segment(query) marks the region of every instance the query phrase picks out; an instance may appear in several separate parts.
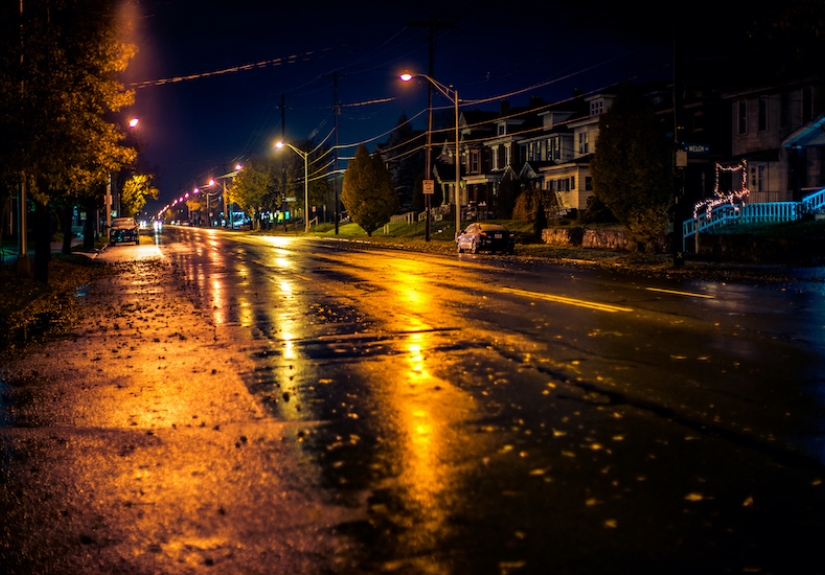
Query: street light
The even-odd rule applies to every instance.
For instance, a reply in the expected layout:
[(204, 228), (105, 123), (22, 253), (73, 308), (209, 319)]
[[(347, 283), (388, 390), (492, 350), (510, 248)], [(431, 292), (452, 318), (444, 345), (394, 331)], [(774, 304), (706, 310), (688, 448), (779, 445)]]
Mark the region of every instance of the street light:
[[(209, 201), (210, 199), (209, 191), (204, 189), (202, 191), (200, 187), (195, 187), (193, 193), (198, 194), (203, 191), (206, 198), (206, 207), (207, 227), (211, 228), (212, 227)], [(211, 187), (216, 184), (214, 179), (210, 178), (209, 182), (202, 187), (207, 188)]]
[(287, 142), (280, 141), (275, 144), (275, 147), (279, 149), (287, 146), (297, 154), (304, 159), (304, 180), (305, 202), (304, 212), (305, 224), (305, 232), (310, 232), (309, 217), (308, 186), (308, 160), (309, 152), (304, 152)]
[[(112, 209), (114, 188), (114, 173), (109, 171), (105, 198), (104, 199), (106, 214), (106, 231), (107, 243), (111, 238), (111, 213)], [(131, 130), (138, 126), (139, 120), (136, 116), (129, 120), (128, 126)], [(119, 194), (118, 199), (118, 211), (117, 215), (121, 216), (120, 203), (121, 198)]]
[(460, 182), (459, 117), (459, 97), (457, 89), (443, 85), (434, 79), (427, 75), (422, 73), (413, 74), (409, 73), (405, 73), (400, 76), (401, 81), (408, 82), (418, 76), (425, 78), (446, 97), (454, 103), (455, 113), (455, 195), (456, 217), (456, 228), (455, 233), (457, 238), (461, 228), (460, 209)]

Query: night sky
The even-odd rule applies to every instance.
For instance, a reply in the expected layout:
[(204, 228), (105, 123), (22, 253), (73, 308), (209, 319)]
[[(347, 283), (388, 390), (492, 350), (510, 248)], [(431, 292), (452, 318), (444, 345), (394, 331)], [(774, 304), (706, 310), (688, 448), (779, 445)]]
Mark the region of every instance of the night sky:
[[(333, 129), (333, 73), (338, 73), (340, 143), (352, 145), (340, 151), (342, 157), (352, 156), (359, 142), (371, 148), (385, 139), (402, 114), (416, 118), (414, 128), (425, 128), (426, 83), (400, 83), (397, 75), (406, 70), (427, 72), (428, 30), (410, 23), (436, 21), (454, 26), (436, 31), (435, 79), (458, 88), (465, 109), (498, 109), (502, 96), (513, 106), (525, 106), (532, 94), (549, 102), (568, 98), (575, 88), (591, 92), (618, 82), (668, 79), (671, 75), (673, 17), (669, 5), (641, 14), (616, 9), (614, 3), (596, 1), (580, 6), (536, 0), (514, 0), (506, 3), (378, 0), (343, 2), (317, 0), (271, 3), (209, 0), (193, 3), (164, 0), (133, 1), (122, 4), (122, 15), (132, 23), (132, 41), (140, 50), (122, 79), (127, 86), (136, 89), (136, 102), (123, 116), (138, 116), (141, 159), (156, 176), (161, 200), (146, 207), (150, 212), (214, 176), (223, 174), (252, 154), (272, 153), (272, 144), (282, 137), (281, 97), (284, 101), (286, 140), (324, 139)], [(452, 103), (436, 94), (433, 105), (450, 108)], [(174, 83), (163, 80), (191, 76), (195, 77)]]

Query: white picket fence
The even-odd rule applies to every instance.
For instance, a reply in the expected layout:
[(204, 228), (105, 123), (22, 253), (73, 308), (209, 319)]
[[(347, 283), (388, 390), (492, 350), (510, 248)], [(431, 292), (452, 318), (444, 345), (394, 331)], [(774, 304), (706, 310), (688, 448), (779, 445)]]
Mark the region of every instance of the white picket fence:
[(390, 223), (398, 223), (398, 222), (410, 224), (414, 223), (416, 214), (412, 211), (401, 214), (392, 215), (390, 219)]
[(715, 207), (710, 213), (703, 211), (698, 213), (696, 217), (683, 221), (683, 250), (689, 237), (707, 230), (737, 223), (777, 223), (797, 220), (805, 214), (825, 207), (825, 187), (806, 195), (801, 202), (777, 202), (746, 204), (725, 204)]

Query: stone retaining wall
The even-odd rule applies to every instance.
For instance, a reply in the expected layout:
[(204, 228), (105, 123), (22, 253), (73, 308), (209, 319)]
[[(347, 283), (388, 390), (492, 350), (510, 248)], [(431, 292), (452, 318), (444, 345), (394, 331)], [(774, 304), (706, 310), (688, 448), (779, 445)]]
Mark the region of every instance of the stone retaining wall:
[(643, 248), (646, 253), (667, 253), (671, 250), (668, 238), (661, 238), (641, 247), (635, 242), (628, 240), (623, 230), (610, 229), (560, 228), (549, 228), (542, 231), (542, 238), (545, 243), (552, 245), (569, 246), (618, 251), (639, 251)]

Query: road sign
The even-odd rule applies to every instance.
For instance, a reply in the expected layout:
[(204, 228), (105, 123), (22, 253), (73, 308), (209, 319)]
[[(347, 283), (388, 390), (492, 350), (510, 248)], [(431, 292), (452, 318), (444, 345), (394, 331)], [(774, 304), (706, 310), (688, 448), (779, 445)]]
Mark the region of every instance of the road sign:
[(423, 193), (426, 194), (434, 194), (434, 180), (424, 180), (423, 183)]
[(708, 154), (711, 152), (710, 145), (706, 144), (687, 144), (685, 147), (685, 151), (690, 154)]

